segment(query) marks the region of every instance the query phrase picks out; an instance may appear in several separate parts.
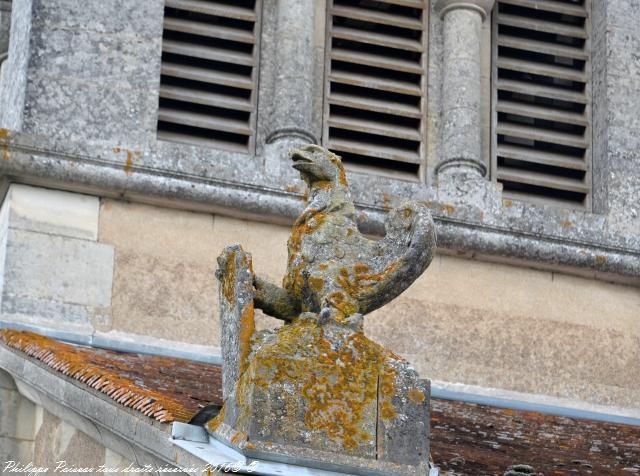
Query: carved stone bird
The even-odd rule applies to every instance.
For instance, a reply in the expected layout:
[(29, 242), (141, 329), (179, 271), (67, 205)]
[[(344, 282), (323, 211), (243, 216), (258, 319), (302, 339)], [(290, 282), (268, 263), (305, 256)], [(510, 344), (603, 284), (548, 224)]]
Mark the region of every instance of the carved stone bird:
[(378, 241), (368, 239), (360, 233), (357, 227), (354, 207), (343, 166), (338, 156), (316, 145), (310, 145), (290, 151), (290, 158), (309, 188), (309, 196), (306, 208), (294, 224), (288, 243), (288, 268), (281, 288), (256, 277), (254, 284), (256, 290), (255, 305), (269, 315), (289, 321), (302, 312), (311, 312), (343, 322), (355, 314), (363, 315), (376, 309), (398, 296), (426, 269), (433, 257), (435, 246), (435, 228), (426, 204), (418, 202), (407, 202), (389, 212), (385, 222), (386, 236)]

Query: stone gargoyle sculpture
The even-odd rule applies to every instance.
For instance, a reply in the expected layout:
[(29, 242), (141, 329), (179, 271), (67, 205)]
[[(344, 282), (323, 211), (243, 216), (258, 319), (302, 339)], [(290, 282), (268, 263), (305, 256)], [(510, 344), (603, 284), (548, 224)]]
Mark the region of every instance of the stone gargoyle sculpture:
[[(428, 474), (429, 436), (429, 382), (421, 379), (406, 361), (366, 337), (363, 332), (363, 316), (389, 302), (406, 289), (429, 265), (435, 249), (435, 228), (426, 204), (410, 201), (389, 212), (385, 223), (387, 235), (379, 241), (368, 239), (358, 231), (355, 211), (343, 166), (338, 156), (318, 146), (310, 145), (290, 152), (292, 163), (309, 187), (307, 207), (295, 222), (288, 244), (288, 266), (281, 288), (253, 274), (251, 256), (238, 245), (228, 246), (218, 259), (218, 271), (222, 336), (224, 406), (221, 413), (207, 425), (213, 436), (250, 457), (294, 463), (352, 474), (417, 475)], [(255, 332), (254, 307), (287, 322), (276, 330)]]

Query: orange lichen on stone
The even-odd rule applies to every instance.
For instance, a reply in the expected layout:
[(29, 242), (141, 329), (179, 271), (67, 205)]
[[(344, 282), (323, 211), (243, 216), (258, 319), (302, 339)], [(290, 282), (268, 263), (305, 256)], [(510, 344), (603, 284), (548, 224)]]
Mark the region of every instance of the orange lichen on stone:
[(251, 350), (251, 340), (255, 332), (256, 327), (255, 325), (254, 306), (253, 301), (244, 308), (241, 318), (239, 338), (240, 352), (240, 372), (244, 371), (248, 365), (247, 361)]
[[(292, 386), (297, 390), (281, 394), (288, 409), (280, 427), (285, 429), (295, 421), (287, 422), (286, 418), (294, 418), (302, 396), (305, 426), (309, 431), (322, 432), (331, 440), (338, 443), (348, 452), (372, 442), (374, 437), (363, 425), (366, 411), (375, 412), (378, 396), (378, 379), (380, 375), (387, 383), (385, 389), (393, 394), (395, 374), (391, 368), (383, 370), (383, 363), (389, 356), (385, 349), (367, 338), (360, 331), (345, 336), (345, 344), (336, 349), (325, 336), (325, 329), (312, 319), (303, 319), (278, 329), (276, 339), (262, 347), (255, 355), (248, 369), (240, 379), (237, 392), (240, 411), (250, 412), (249, 407), (243, 408), (250, 400), (248, 396), (253, 385), (266, 389), (276, 385)], [(385, 400), (385, 416), (392, 419), (396, 413), (389, 395)]]
[(380, 417), (386, 420), (394, 419), (397, 415), (396, 410), (392, 402), (392, 398), (396, 395), (396, 387), (395, 383), (397, 372), (391, 366), (384, 366), (380, 369), (379, 380), (379, 394), (378, 396), (380, 408)]
[(221, 275), (225, 277), (221, 284), (222, 288), (222, 293), (226, 300), (230, 303), (235, 302), (236, 292), (235, 288), (236, 282), (234, 278), (236, 274), (236, 253), (235, 251), (231, 253), (226, 262), (226, 268)]
[(134, 158), (138, 158), (142, 157), (142, 152), (138, 151), (132, 151), (128, 149), (117, 146), (113, 148), (114, 153), (119, 154), (122, 152), (126, 153), (125, 165), (124, 166), (124, 171), (126, 175), (132, 175), (133, 171)]
[(455, 212), (455, 208), (453, 205), (449, 204), (442, 204), (440, 208), (441, 208), (441, 210), (445, 212), (449, 215), (453, 214)]
[(225, 407), (223, 406), (218, 414), (212, 419), (207, 423), (207, 427), (211, 432), (215, 432), (220, 426), (224, 420), (225, 418)]
[(421, 391), (417, 389), (413, 388), (408, 390), (407, 395), (410, 401), (411, 401), (416, 404), (422, 404), (425, 400), (425, 394)]
[(601, 255), (597, 255), (595, 258), (596, 263), (599, 265), (605, 264), (607, 260), (606, 256)]
[(317, 292), (321, 291), (324, 285), (324, 279), (323, 279), (319, 277), (311, 277), (309, 280), (310, 285), (312, 290), (316, 292)]
[(127, 155), (125, 164), (124, 168), (125, 174), (130, 175), (132, 174), (133, 164), (133, 155), (132, 151), (128, 150), (127, 151)]
[(561, 222), (562, 227), (566, 229), (570, 228), (574, 225), (573, 224), (572, 222), (568, 220), (565, 220)]
[(393, 405), (390, 400), (384, 399), (386, 400), (381, 400), (380, 404), (381, 410), (380, 414), (383, 419), (387, 420), (395, 418), (398, 415)]
[(512, 200), (506, 199), (503, 200), (503, 205), (507, 208), (513, 207), (512, 206), (513, 204)]
[(230, 441), (233, 445), (238, 445), (241, 441), (246, 441), (248, 435), (244, 432), (235, 432)]
[(348, 296), (355, 297), (362, 293), (371, 291), (374, 286), (385, 279), (399, 267), (400, 263), (396, 261), (391, 263), (382, 271), (378, 273), (369, 273), (369, 268), (366, 264), (358, 263), (354, 265), (351, 274), (347, 268), (341, 268), (337, 279), (338, 285), (343, 288)]
[(340, 185), (342, 185), (346, 187), (348, 187), (348, 182), (346, 177), (346, 173), (339, 157), (334, 154), (329, 155), (329, 160), (338, 168), (339, 172), (339, 181)]
[(328, 301), (334, 308), (338, 310), (340, 314), (335, 316), (336, 320), (341, 321), (350, 316), (358, 312), (358, 307), (356, 303), (350, 299), (346, 298), (344, 293), (338, 291), (328, 295)]
[[(291, 235), (288, 241), (288, 252), (290, 264), (293, 259), (300, 253), (304, 236), (312, 234), (320, 228), (326, 219), (325, 213), (310, 209), (298, 218), (294, 224)], [(304, 285), (304, 280), (300, 271), (307, 265), (302, 262), (296, 266), (291, 268), (283, 280), (283, 287), (291, 292), (296, 296), (300, 296)]]
[[(180, 402), (164, 394), (137, 383), (137, 379), (129, 378), (126, 366), (120, 365), (115, 359), (111, 361), (96, 354), (97, 349), (90, 349), (73, 346), (30, 332), (2, 329), (0, 333), (0, 338), (6, 345), (41, 361), (51, 368), (73, 379), (84, 383), (119, 403), (165, 423), (175, 421), (188, 422), (198, 408), (188, 408)], [(177, 364), (187, 364), (181, 359), (146, 356), (159, 367), (166, 368)]]
[(0, 128), (0, 145), (2, 148), (2, 159), (6, 161), (10, 160), (9, 147), (9, 142), (10, 134), (9, 130), (4, 128)]

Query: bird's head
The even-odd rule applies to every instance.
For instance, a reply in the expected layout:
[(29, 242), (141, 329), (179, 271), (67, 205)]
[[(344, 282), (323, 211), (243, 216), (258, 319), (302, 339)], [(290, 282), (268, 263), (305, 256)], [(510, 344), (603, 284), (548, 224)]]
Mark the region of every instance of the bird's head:
[(301, 177), (311, 188), (322, 184), (347, 186), (346, 173), (339, 157), (328, 150), (316, 145), (311, 144), (297, 149), (291, 149), (289, 154), (293, 163), (292, 167), (299, 171)]

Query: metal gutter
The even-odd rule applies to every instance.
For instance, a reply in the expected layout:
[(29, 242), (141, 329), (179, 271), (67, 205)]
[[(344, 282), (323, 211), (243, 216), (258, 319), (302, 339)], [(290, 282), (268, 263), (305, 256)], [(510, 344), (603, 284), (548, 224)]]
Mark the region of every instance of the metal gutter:
[(592, 404), (585, 402), (543, 395), (528, 394), (499, 389), (489, 388), (444, 382), (432, 381), (431, 386), (433, 398), (479, 404), (494, 407), (547, 414), (575, 419), (581, 419), (636, 426), (640, 426), (640, 410), (605, 406)]
[[(140, 340), (145, 336), (131, 336), (127, 338), (119, 338), (110, 337), (104, 333), (85, 334), (37, 326), (24, 323), (19, 323), (0, 320), (0, 329), (5, 328), (34, 332), (44, 336), (54, 338), (71, 344), (102, 348), (115, 351), (163, 356), (177, 358), (218, 365), (222, 365), (222, 359), (219, 353), (192, 351), (186, 350), (176, 345), (172, 346), (170, 341), (165, 342), (161, 345), (153, 343), (146, 343)], [(196, 346), (187, 344), (192, 347), (204, 348), (206, 346)]]

